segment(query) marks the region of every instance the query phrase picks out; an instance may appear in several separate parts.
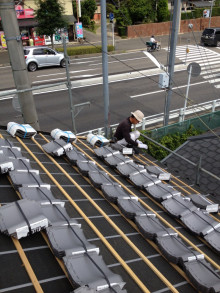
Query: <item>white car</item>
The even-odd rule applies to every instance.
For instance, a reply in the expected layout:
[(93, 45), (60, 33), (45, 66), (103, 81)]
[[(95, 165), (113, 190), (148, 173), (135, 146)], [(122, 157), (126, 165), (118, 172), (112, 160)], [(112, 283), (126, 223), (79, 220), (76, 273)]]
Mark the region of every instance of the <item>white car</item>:
[(37, 70), (37, 68), (52, 66), (58, 66), (65, 67), (65, 62), (64, 55), (63, 53), (59, 53), (52, 49), (44, 46), (27, 46), (23, 48), (24, 50), (24, 54), (27, 67), (29, 71), (33, 72)]

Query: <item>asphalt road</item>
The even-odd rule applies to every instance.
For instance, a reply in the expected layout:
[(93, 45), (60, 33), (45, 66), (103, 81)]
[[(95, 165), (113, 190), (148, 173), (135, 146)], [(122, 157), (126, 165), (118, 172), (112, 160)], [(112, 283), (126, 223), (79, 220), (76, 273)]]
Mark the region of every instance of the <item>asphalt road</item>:
[[(109, 56), (108, 68), (109, 66), (109, 124), (115, 124), (121, 121), (125, 117), (129, 115), (132, 110), (136, 109), (140, 109), (144, 112), (145, 116), (149, 116), (163, 112), (166, 92), (159, 89), (158, 85), (159, 75), (160, 72), (153, 63), (140, 50), (135, 50), (132, 52), (120, 53)], [(90, 102), (92, 106), (83, 108), (76, 117), (76, 127), (78, 133), (104, 126), (104, 104), (103, 97), (101, 56), (85, 56), (83, 57), (71, 59), (71, 63), (70, 70), (71, 74), (73, 99), (75, 104)], [(36, 105), (40, 123), (41, 129), (45, 131), (50, 131), (55, 128), (59, 128), (65, 130), (71, 129), (72, 125), (69, 102), (67, 91), (60, 87), (55, 90), (51, 88), (43, 90), (43, 92), (34, 95)], [(219, 98), (219, 90), (202, 75), (191, 79), (191, 85), (189, 93), (189, 97), (195, 104), (213, 100)], [(188, 75), (183, 62), (184, 58), (176, 58), (177, 65), (173, 85), (173, 92), (170, 109), (178, 109), (183, 107)], [(28, 73), (33, 86), (65, 81), (65, 69), (57, 68), (40, 69), (33, 73)], [(1, 102), (1, 124), (5, 125), (10, 121), (24, 122), (21, 115), (12, 108), (12, 98), (7, 98)], [(1, 89), (14, 87), (9, 83), (13, 83), (10, 68), (2, 66), (0, 70), (0, 83)], [(159, 62), (166, 65), (167, 59), (167, 51), (164, 49), (154, 54)], [(215, 47), (214, 50), (205, 51), (210, 54), (210, 61), (215, 60), (218, 55), (212, 55), (214, 51), (220, 52)], [(194, 61), (189, 58), (187, 61)]]

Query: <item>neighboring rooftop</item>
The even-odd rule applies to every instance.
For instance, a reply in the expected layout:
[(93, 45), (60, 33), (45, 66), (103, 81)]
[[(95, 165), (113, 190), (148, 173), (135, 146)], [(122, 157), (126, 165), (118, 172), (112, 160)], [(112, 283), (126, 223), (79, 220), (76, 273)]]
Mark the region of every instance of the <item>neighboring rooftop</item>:
[[(220, 134), (220, 130), (214, 133), (208, 133), (188, 138), (187, 142), (186, 142), (175, 151), (178, 154), (191, 161), (198, 165), (201, 158), (201, 167), (219, 177), (220, 177), (220, 140), (219, 136)], [(190, 185), (196, 183), (197, 177), (196, 178), (197, 171), (197, 167), (194, 166), (178, 157), (173, 154), (170, 154), (162, 161), (168, 168), (187, 181)], [(205, 172), (201, 171), (199, 174), (198, 188), (205, 194), (209, 194), (220, 203), (220, 181), (214, 178)]]

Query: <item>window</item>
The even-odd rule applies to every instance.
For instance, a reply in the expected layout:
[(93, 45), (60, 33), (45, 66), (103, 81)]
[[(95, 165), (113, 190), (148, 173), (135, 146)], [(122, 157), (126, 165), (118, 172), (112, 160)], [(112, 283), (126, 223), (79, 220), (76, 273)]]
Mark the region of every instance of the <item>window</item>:
[(24, 55), (28, 55), (30, 51), (31, 50), (24, 49)]
[(44, 55), (45, 53), (44, 54), (44, 49), (43, 48), (39, 49), (41, 48), (37, 49), (34, 49), (33, 51), (33, 55)]
[(55, 52), (51, 49), (45, 49), (45, 54), (51, 55), (55, 55)]

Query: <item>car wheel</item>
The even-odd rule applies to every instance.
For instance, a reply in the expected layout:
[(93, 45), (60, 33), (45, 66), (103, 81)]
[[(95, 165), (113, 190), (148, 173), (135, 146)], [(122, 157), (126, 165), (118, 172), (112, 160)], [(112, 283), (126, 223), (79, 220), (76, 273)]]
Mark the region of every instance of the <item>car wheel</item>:
[(65, 59), (62, 59), (60, 63), (60, 65), (63, 69), (64, 67), (65, 69), (66, 65)]
[(220, 47), (220, 41), (217, 41), (216, 46), (219, 47)]
[(28, 70), (32, 72), (36, 71), (37, 69), (37, 64), (34, 62), (30, 62), (28, 65)]

